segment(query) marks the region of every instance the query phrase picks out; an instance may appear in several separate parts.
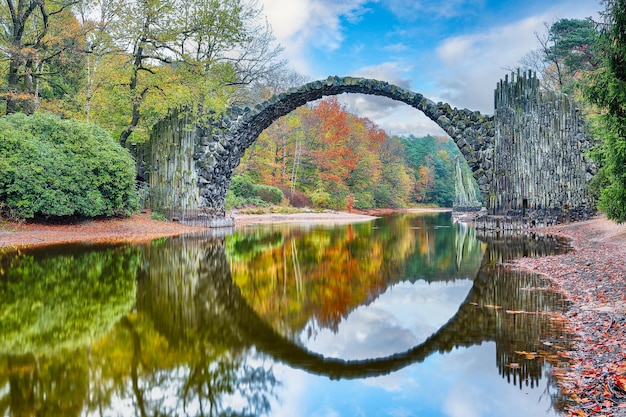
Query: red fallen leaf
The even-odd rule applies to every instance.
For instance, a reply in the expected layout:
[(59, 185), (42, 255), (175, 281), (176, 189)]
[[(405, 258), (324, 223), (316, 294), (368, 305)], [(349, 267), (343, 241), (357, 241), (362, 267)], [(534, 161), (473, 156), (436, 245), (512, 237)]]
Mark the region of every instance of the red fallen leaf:
[(626, 376), (622, 375), (617, 375), (615, 378), (617, 386), (624, 391), (626, 391)]

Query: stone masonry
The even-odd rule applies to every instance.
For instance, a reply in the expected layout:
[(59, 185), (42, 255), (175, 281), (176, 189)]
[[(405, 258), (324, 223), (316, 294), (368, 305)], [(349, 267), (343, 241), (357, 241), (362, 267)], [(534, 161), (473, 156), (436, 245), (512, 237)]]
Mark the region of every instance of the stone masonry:
[(435, 103), (421, 94), (412, 92), (386, 82), (369, 79), (348, 77), (330, 77), (326, 80), (311, 82), (301, 87), (289, 90), (251, 108), (233, 108), (226, 114), (212, 134), (199, 139), (195, 154), (201, 189), (202, 206), (209, 208), (223, 207), (225, 198), (233, 171), (238, 165), (247, 148), (251, 146), (262, 131), (274, 121), (306, 103), (323, 97), (347, 93), (358, 93), (384, 96), (407, 104), (419, 110), (436, 123), (454, 140), (470, 167), (482, 193), (484, 198), (488, 197), (491, 186), (494, 129), (492, 117), (485, 116), (467, 109), (459, 110), (444, 103)]

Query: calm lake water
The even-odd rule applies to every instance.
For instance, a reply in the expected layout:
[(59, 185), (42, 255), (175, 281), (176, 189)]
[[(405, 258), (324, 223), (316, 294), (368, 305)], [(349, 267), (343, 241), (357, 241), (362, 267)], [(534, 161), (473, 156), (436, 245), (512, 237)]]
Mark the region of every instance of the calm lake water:
[(145, 245), (67, 245), (19, 251), (0, 250), (0, 414), (8, 416), (316, 416), (558, 416), (562, 400), (549, 371), (568, 343), (561, 322), (544, 313), (563, 311), (565, 305), (559, 296), (547, 290), (548, 283), (530, 274), (510, 271), (501, 264), (512, 257), (545, 255), (565, 251), (563, 242), (544, 237), (478, 238), (472, 228), (452, 222), (450, 213), (394, 215), (371, 222), (338, 226), (276, 224), (251, 227), (227, 235), (201, 234), (155, 240)]

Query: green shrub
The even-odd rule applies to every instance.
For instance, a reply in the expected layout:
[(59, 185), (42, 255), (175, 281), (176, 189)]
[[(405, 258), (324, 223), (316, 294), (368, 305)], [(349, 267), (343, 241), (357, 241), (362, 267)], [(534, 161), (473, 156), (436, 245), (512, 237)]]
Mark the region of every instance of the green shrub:
[(245, 175), (235, 175), (231, 180), (231, 184), (226, 196), (226, 204), (227, 208), (235, 207), (239, 208), (246, 205), (267, 206), (267, 204), (273, 204), (277, 205), (281, 203), (284, 197), (282, 190), (273, 186), (258, 184), (249, 176)]
[(313, 203), (316, 208), (328, 209), (332, 208), (332, 199), (330, 194), (322, 189), (316, 189), (310, 196)]
[(240, 197), (246, 199), (256, 197), (255, 183), (253, 179), (247, 175), (234, 175), (231, 180), (230, 189), (236, 197)]
[(243, 199), (234, 195), (232, 189), (229, 189), (225, 197), (225, 208), (228, 210), (235, 208), (239, 208), (243, 203)]
[(30, 116), (19, 113), (0, 118), (0, 203), (12, 219), (31, 218), (36, 215), (51, 216), (89, 216), (129, 214), (138, 208), (138, 199), (135, 187), (135, 171), (133, 159), (128, 151), (122, 148), (101, 128), (78, 121), (64, 120), (50, 114), (37, 114)]
[[(371, 193), (367, 192), (359, 192), (354, 194), (356, 199), (353, 206), (358, 209), (368, 209), (374, 207), (374, 199)], [(381, 188), (382, 186), (385, 184), (381, 184)]]
[(284, 197), (283, 191), (276, 187), (267, 185), (256, 185), (256, 193), (257, 197), (266, 202), (272, 204), (277, 205), (281, 203)]

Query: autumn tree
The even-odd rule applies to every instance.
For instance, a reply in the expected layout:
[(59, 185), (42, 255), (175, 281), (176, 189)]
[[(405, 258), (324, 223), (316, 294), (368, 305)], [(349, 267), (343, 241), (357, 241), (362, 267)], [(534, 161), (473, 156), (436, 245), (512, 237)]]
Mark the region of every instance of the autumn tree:
[(338, 183), (348, 178), (350, 173), (357, 165), (358, 156), (352, 148), (346, 146), (349, 139), (350, 127), (348, 123), (348, 114), (339, 102), (335, 96), (321, 101), (313, 110), (313, 115), (318, 121), (317, 130), (319, 141), (315, 149), (311, 149), (310, 153), (315, 156), (319, 166), (321, 178), (326, 181), (334, 182)]
[[(301, 106), (290, 113), (276, 120), (261, 133), (242, 158), (238, 172), (245, 173), (261, 183), (277, 186), (288, 192), (288, 197), (293, 198), (300, 174), (300, 164), (304, 148), (305, 130), (303, 124), (312, 110), (307, 106)], [(250, 94), (253, 101), (261, 102), (271, 97), (286, 91), (290, 88), (305, 84), (308, 79), (294, 71), (279, 71), (275, 77), (255, 81), (247, 90)]]
[(336, 96), (318, 101), (313, 105), (302, 106), (276, 121), (261, 134), (242, 159), (236, 172), (249, 175), (259, 182), (280, 187), (292, 202), (296, 200), (298, 205), (307, 200), (316, 207), (339, 209), (383, 207), (400, 207), (408, 204), (413, 187), (413, 171), (405, 165), (402, 143), (396, 138), (391, 138), (371, 120), (351, 114), (340, 103)]
[(106, 78), (99, 75), (108, 65), (106, 59), (118, 51), (113, 40), (113, 34), (110, 26), (116, 15), (114, 4), (108, 0), (84, 0), (75, 7), (77, 17), (86, 35), (86, 52), (84, 69), (85, 77), (82, 92), (82, 115), (88, 123), (92, 116), (92, 104), (96, 95), (107, 88)]
[(139, 129), (142, 122), (149, 127), (150, 118), (157, 119), (162, 115), (164, 102), (168, 107), (184, 104), (200, 109), (221, 109), (237, 99), (240, 88), (269, 75), (285, 64), (278, 60), (280, 48), (275, 46), (271, 30), (254, 0), (137, 0), (131, 1), (113, 0), (101, 1), (96, 5), (98, 10), (105, 8), (109, 12), (106, 30), (117, 50), (117, 57), (111, 57), (110, 62), (116, 66), (117, 79), (109, 79), (123, 89), (112, 85), (100, 94), (109, 95), (109, 104), (126, 101), (124, 123), (119, 132), (120, 143), (124, 146), (129, 137)]
[(39, 62), (34, 92), (35, 108), (51, 111), (66, 116), (73, 116), (81, 112), (81, 104), (78, 97), (84, 85), (86, 72), (85, 67), (88, 54), (88, 47), (84, 28), (69, 9), (57, 15), (50, 23), (48, 32), (46, 45), (42, 49), (41, 58)]
[(6, 0), (0, 10), (3, 23), (0, 27), (2, 42), (2, 53), (8, 62), (7, 71), (7, 83), (2, 96), (5, 103), (5, 110), (7, 114), (18, 112), (34, 113), (36, 105), (37, 89), (39, 85), (39, 81), (46, 71), (44, 67), (53, 60), (60, 62), (70, 49), (76, 51), (71, 40), (76, 33), (71, 31), (66, 31), (62, 40), (50, 33), (51, 26), (56, 19), (63, 18), (67, 19), (72, 5), (77, 4), (80, 0), (60, 0), (54, 1), (32, 0)]
[(415, 187), (415, 175), (413, 169), (406, 164), (404, 158), (404, 148), (401, 141), (397, 137), (393, 137), (386, 136), (378, 152), (379, 157), (382, 168), (381, 177), (381, 182), (375, 192), (375, 203), (376, 207), (406, 207), (410, 202), (411, 193)]
[(406, 164), (415, 171), (415, 180), (414, 199), (419, 202), (426, 203), (433, 203), (443, 207), (452, 207), (455, 198), (454, 183), (454, 166), (451, 159), (456, 156), (461, 157), (461, 153), (451, 139), (447, 137), (436, 138), (430, 135), (419, 139), (411, 135), (401, 139), (405, 149)]

